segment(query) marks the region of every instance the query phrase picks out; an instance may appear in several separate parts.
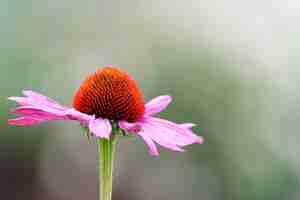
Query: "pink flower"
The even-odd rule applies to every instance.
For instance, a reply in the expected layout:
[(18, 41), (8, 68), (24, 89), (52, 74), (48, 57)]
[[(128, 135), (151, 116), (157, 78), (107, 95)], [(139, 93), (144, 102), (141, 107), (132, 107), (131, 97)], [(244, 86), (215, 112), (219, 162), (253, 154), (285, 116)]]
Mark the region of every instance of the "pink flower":
[(105, 67), (86, 79), (76, 94), (74, 101), (74, 108), (69, 108), (61, 105), (55, 101), (39, 93), (28, 90), (23, 91), (24, 97), (9, 97), (8, 99), (16, 102), (21, 105), (11, 112), (20, 116), (17, 118), (8, 120), (9, 125), (28, 126), (54, 120), (71, 120), (78, 121), (89, 129), (90, 132), (96, 137), (109, 139), (112, 131), (111, 120), (116, 121), (119, 127), (129, 134), (133, 134), (141, 137), (148, 146), (150, 154), (158, 156), (159, 154), (156, 143), (168, 149), (176, 151), (183, 151), (184, 146), (195, 143), (202, 144), (203, 138), (193, 133), (191, 128), (195, 125), (190, 123), (179, 124), (153, 116), (155, 114), (160, 112), (165, 109), (172, 100), (171, 96), (160, 96), (153, 99), (147, 103), (143, 104), (142, 96), (134, 82), (128, 74), (118, 69), (110, 67)]

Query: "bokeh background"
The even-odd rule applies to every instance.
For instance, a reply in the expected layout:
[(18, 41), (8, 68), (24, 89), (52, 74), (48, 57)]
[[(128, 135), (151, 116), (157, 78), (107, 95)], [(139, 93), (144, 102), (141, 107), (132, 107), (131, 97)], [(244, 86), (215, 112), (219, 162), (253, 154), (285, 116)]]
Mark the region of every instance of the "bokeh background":
[(300, 2), (295, 0), (254, 0), (250, 1), (230, 0), (170, 0), (158, 1), (136, 0), (95, 0), (81, 1), (59, 0), (0, 0), (0, 83), (1, 98), (0, 103), (1, 119), (0, 150), (0, 177), (1, 199), (43, 200), (88, 199), (97, 199), (97, 153), (95, 143), (90, 144), (80, 131), (78, 123), (72, 122), (54, 122), (32, 127), (8, 127), (7, 119), (13, 117), (8, 112), (15, 104), (6, 100), (7, 96), (20, 96), (22, 89), (32, 89), (47, 95), (66, 105), (72, 105), (73, 94), (85, 77), (103, 65), (114, 64), (128, 71), (139, 83), (146, 100), (161, 94), (171, 94), (175, 100), (161, 116), (177, 122), (194, 122), (199, 125), (194, 130), (205, 138), (205, 144), (188, 146), (186, 153), (175, 153), (161, 149), (161, 158), (154, 158), (148, 155), (146, 147), (138, 138), (119, 139), (115, 169), (113, 199), (124, 200), (266, 200), (300, 200), (300, 175), (299, 144), (300, 96), (299, 91), (300, 71), (299, 67), (300, 31)]

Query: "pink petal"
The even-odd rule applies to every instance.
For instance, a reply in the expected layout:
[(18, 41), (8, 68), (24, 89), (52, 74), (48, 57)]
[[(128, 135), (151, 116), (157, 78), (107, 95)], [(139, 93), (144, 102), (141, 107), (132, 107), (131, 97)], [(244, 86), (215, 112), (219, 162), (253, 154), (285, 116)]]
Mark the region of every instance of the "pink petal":
[(33, 104), (32, 100), (26, 97), (19, 97), (11, 96), (13, 97), (8, 97), (8, 100), (14, 101), (21, 105), (31, 105)]
[(191, 129), (196, 124), (189, 123), (177, 124), (170, 121), (154, 117), (144, 116), (143, 119), (135, 123), (129, 123), (125, 121), (119, 121), (119, 127), (125, 130), (130, 132), (135, 133), (141, 137), (145, 142), (148, 146), (149, 150), (151, 154), (158, 155), (158, 152), (154, 142), (168, 149), (175, 151), (180, 151), (180, 152), (184, 151), (183, 147), (190, 144), (197, 143), (203, 143), (203, 138), (193, 133)]
[[(12, 111), (12, 113), (20, 115), (26, 119), (28, 118), (31, 120), (35, 120), (35, 121), (39, 120), (39, 122), (43, 122), (55, 120), (74, 120), (78, 121), (83, 124), (88, 125), (90, 121), (91, 120), (95, 118), (93, 116), (82, 113), (73, 109), (69, 109), (65, 111), (62, 111), (57, 109), (49, 108), (41, 106), (21, 106)], [(22, 123), (18, 124), (22, 126)], [(24, 123), (25, 126), (28, 123)]]
[(184, 146), (194, 143), (195, 143), (194, 139), (192, 139), (183, 135), (179, 133), (175, 130), (170, 128), (167, 126), (150, 121), (152, 120), (147, 120), (147, 123), (158, 128), (160, 132), (160, 136), (162, 137), (166, 137), (175, 144), (181, 147)]
[(187, 126), (184, 124), (180, 124), (181, 127), (185, 129), (185, 133), (195, 140), (194, 144), (195, 143), (202, 144), (204, 143), (204, 141), (203, 137), (199, 136), (194, 133), (193, 134), (192, 128), (191, 126)]
[(88, 125), (88, 124), (90, 121), (90, 120), (94, 119), (94, 116), (83, 113), (80, 112), (74, 109), (69, 109), (64, 112), (66, 116), (67, 119), (72, 120), (80, 121), (82, 123)]
[(184, 123), (179, 125), (183, 128), (190, 129), (195, 126), (197, 126), (195, 124), (191, 123)]
[(23, 106), (37, 106), (35, 105), (45, 106), (61, 110), (65, 110), (68, 108), (61, 105), (52, 103), (53, 102), (46, 101), (42, 101), (38, 99), (34, 99), (27, 97), (8, 97), (8, 100), (14, 101)]
[(147, 116), (152, 115), (156, 113), (158, 113), (165, 109), (172, 100), (172, 97), (167, 95), (162, 95), (164, 96), (159, 96), (149, 101), (145, 106), (145, 115)]
[(12, 113), (26, 115), (35, 115), (43, 117), (44, 116), (51, 116), (55, 117), (62, 118), (66, 115), (63, 111), (55, 109), (42, 106), (21, 106), (12, 111)]
[(31, 125), (53, 120), (75, 120), (79, 122), (88, 126), (90, 120), (94, 119), (94, 117), (78, 111), (74, 109), (65, 107), (60, 105), (55, 101), (45, 96), (35, 92), (31, 91), (22, 91), (28, 97), (10, 97), (7, 99), (15, 101), (24, 106), (21, 106), (13, 110), (12, 113), (19, 115), (21, 115), (21, 117), (14, 119), (9, 120), (9, 124), (14, 125)]
[(37, 104), (41, 104), (60, 109), (66, 109), (66, 107), (59, 104), (59, 103), (52, 99), (46, 96), (36, 92), (29, 90), (24, 90), (23, 93), (26, 97), (27, 96), (28, 101), (30, 104), (30, 99), (32, 103), (33, 102), (34, 102), (33, 105)]
[(29, 126), (37, 124), (39, 124), (45, 121), (45, 120), (42, 119), (29, 116), (25, 116), (27, 117), (21, 117), (14, 119), (9, 119), (8, 122), (9, 125), (24, 126)]
[(55, 101), (47, 97), (40, 94), (36, 93), (32, 91), (23, 91), (23, 93), (28, 97), (18, 97), (12, 96), (14, 97), (8, 97), (8, 99), (16, 102), (21, 105), (26, 106), (38, 106), (36, 105), (44, 106), (61, 110), (65, 110), (68, 109), (68, 108), (59, 104)]
[(47, 101), (55, 104), (59, 104), (57, 102), (52, 99), (51, 99), (48, 97), (39, 93), (29, 90), (23, 90), (23, 94), (28, 97), (34, 99), (42, 101)]
[(118, 124), (120, 128), (129, 132), (139, 132), (141, 129), (141, 127), (139, 123), (130, 123), (123, 120), (121, 121), (119, 121)]
[(23, 106), (11, 111), (14, 113), (19, 115), (23, 115), (20, 117), (15, 119), (11, 119), (7, 122), (11, 125), (17, 125), (22, 126), (33, 125), (48, 121), (63, 119), (67, 118), (66, 117), (60, 113), (46, 111), (38, 107), (28, 106)]
[(97, 137), (109, 139), (111, 132), (112, 128), (110, 123), (109, 120), (100, 118), (92, 120), (91, 119), (88, 126), (90, 131)]
[(179, 135), (183, 143), (186, 142), (186, 145), (195, 143), (202, 144), (204, 140), (203, 139), (202, 137), (195, 134), (191, 131), (191, 125), (193, 124), (177, 124), (173, 122), (164, 119), (153, 117), (149, 117), (147, 118), (148, 122), (150, 120), (151, 123), (155, 123), (158, 126), (162, 127), (162, 128), (171, 130)]
[(144, 123), (146, 124), (143, 124), (143, 128), (142, 132), (147, 135), (154, 141), (164, 147), (174, 151), (180, 151), (180, 152), (184, 151), (184, 150), (180, 148), (176, 142), (176, 141), (172, 140), (175, 138), (170, 137), (167, 135), (162, 133), (159, 126), (154, 126), (148, 123)]
[(151, 138), (151, 137), (148, 136), (147, 133), (143, 132), (139, 132), (138, 134), (144, 141), (147, 145), (149, 150), (149, 153), (154, 156), (159, 156), (159, 152), (155, 144)]

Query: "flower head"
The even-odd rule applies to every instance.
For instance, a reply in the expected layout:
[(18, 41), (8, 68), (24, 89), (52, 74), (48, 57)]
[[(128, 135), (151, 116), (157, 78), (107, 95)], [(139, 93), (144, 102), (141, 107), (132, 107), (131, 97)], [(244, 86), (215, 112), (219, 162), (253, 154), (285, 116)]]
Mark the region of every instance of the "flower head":
[(98, 70), (84, 81), (75, 95), (73, 102), (74, 108), (66, 107), (47, 97), (36, 92), (27, 90), (23, 91), (24, 97), (10, 97), (7, 98), (16, 102), (21, 105), (11, 112), (19, 116), (18, 118), (7, 120), (10, 125), (28, 126), (54, 120), (73, 120), (78, 121), (89, 129), (90, 132), (96, 137), (109, 139), (112, 131), (112, 126), (110, 121), (116, 122), (119, 127), (129, 134), (133, 134), (142, 138), (148, 147), (150, 154), (155, 155), (159, 155), (156, 143), (166, 148), (176, 151), (183, 151), (184, 146), (195, 143), (203, 144), (203, 138), (193, 133), (192, 128), (195, 124), (187, 123), (179, 124), (153, 116), (165, 109), (172, 100), (170, 96), (166, 95), (157, 97), (144, 104), (143, 96), (135, 81), (126, 72), (114, 67), (105, 67)]
[(125, 72), (119, 69), (111, 67), (105, 67), (107, 68), (98, 69), (95, 74), (90, 75), (82, 84), (79, 89), (76, 93), (74, 99), (73, 105), (75, 109), (81, 112), (89, 114), (95, 114), (96, 117), (106, 118), (112, 120), (125, 120), (131, 122), (135, 122), (143, 116), (145, 108), (142, 94), (139, 89), (136, 82)]

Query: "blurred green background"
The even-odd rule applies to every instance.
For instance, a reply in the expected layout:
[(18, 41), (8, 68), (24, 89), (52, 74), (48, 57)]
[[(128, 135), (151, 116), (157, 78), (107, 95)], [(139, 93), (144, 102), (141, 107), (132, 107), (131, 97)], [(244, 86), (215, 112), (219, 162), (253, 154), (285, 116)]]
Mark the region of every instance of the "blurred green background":
[(177, 122), (193, 122), (199, 125), (194, 130), (205, 138), (205, 144), (188, 146), (186, 153), (175, 153), (161, 149), (161, 158), (154, 158), (148, 155), (146, 147), (138, 138), (120, 139), (115, 167), (113, 199), (124, 200), (183, 200), (300, 200), (299, 122), (300, 118), (299, 93), (300, 70), (299, 65), (300, 2), (291, 0), (257, 0), (249, 1), (219, 0), (192, 0), (188, 1), (174, 0), (157, 1), (135, 0), (130, 1), (114, 0), (92, 0), (84, 1), (54, 0), (50, 1), (42, 0), (0, 0), (0, 81), (1, 97), (0, 174), (1, 199), (43, 200), (88, 199), (97, 199), (96, 145), (88, 143), (75, 122), (54, 122), (32, 127), (8, 127), (9, 110), (16, 105), (6, 100), (7, 96), (20, 96), (22, 89), (32, 89), (51, 97), (66, 105), (72, 106), (73, 94), (85, 77), (99, 67), (109, 64), (114, 64), (128, 71), (139, 83), (146, 100), (162, 94), (171, 94), (175, 100), (161, 116)]

